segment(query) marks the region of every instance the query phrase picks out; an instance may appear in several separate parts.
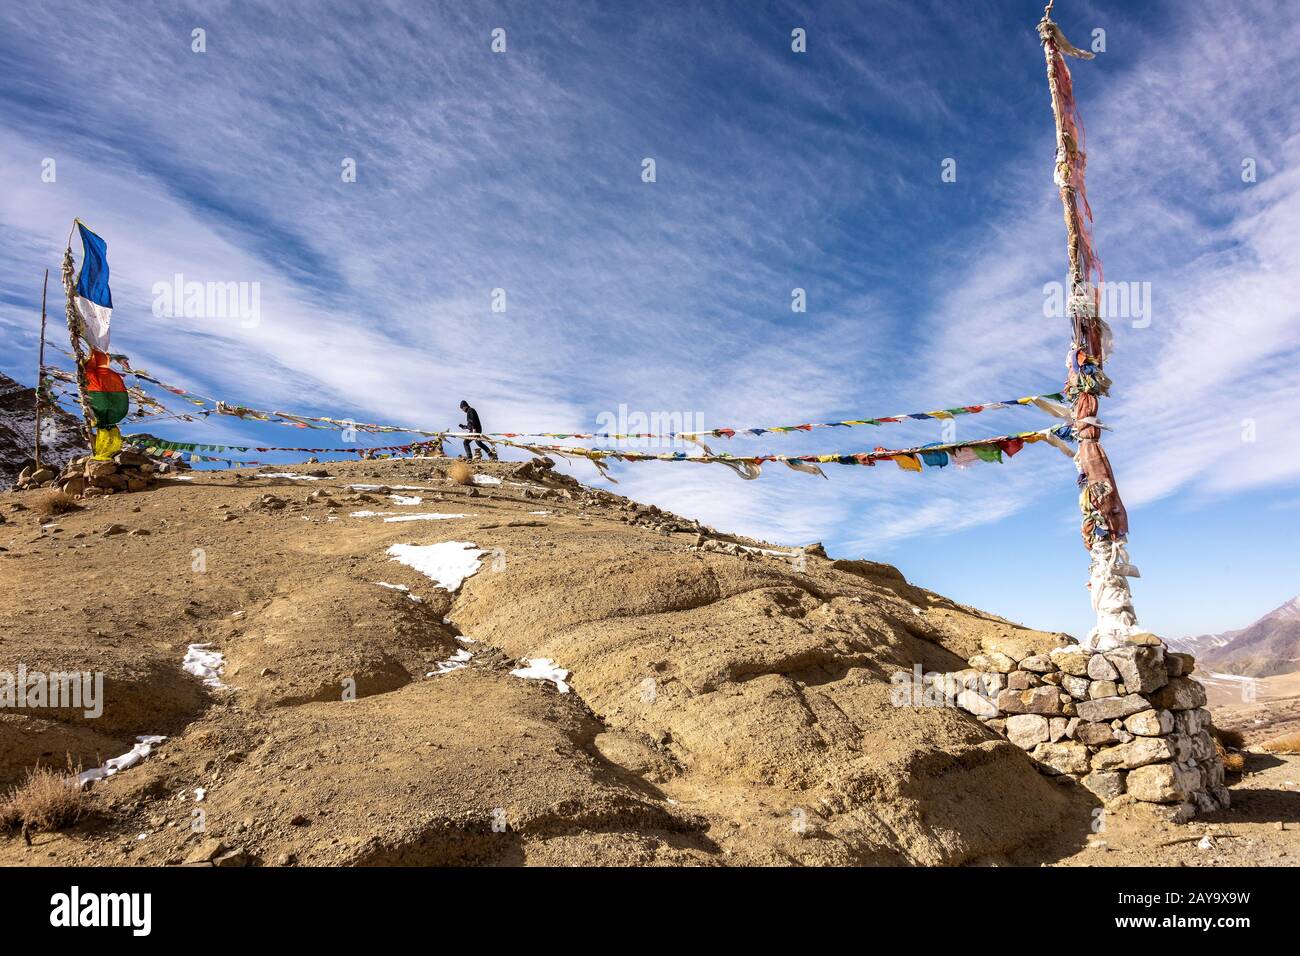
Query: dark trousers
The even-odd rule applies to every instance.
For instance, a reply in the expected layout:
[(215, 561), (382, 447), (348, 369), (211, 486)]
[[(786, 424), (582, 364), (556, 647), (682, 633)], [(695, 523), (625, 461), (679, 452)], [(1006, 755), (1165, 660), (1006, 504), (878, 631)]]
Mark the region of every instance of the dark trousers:
[(480, 440), (473, 441), (471, 440), (464, 440), (465, 457), (469, 459), (473, 457), (471, 444), (477, 444), (490, 458), (492, 455), (492, 450), (486, 443)]

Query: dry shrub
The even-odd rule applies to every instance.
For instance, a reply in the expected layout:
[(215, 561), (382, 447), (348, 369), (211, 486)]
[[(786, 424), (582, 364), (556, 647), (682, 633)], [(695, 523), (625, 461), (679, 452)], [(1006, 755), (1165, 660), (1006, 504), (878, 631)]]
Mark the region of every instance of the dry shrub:
[(43, 516), (54, 516), (82, 509), (71, 495), (55, 489), (48, 489), (33, 503), (32, 507), (34, 511)]
[(86, 807), (85, 794), (75, 780), (76, 771), (69, 756), (68, 772), (60, 773), (42, 765), (28, 771), (27, 779), (12, 789), (0, 802), (0, 829), (11, 830), (20, 828), (29, 832), (45, 831), (52, 832), (74, 824), (83, 816)]
[(473, 470), (466, 462), (460, 461), (456, 461), (451, 464), (447, 471), (448, 478), (453, 482), (460, 485), (469, 485), (473, 484)]
[(1272, 739), (1261, 744), (1261, 748), (1271, 753), (1280, 754), (1300, 754), (1300, 732), (1295, 732)]

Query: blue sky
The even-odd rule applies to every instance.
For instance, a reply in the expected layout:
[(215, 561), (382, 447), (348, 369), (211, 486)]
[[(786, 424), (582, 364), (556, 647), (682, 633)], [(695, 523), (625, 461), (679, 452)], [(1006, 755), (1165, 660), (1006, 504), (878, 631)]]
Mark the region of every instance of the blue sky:
[[(56, 266), (73, 215), (108, 239), (114, 301), (114, 347), (163, 378), (248, 405), (431, 427), (457, 424), (456, 401), (468, 397), (491, 430), (596, 430), (599, 415), (628, 409), (700, 415), (706, 428), (887, 415), (1057, 390), (1063, 378), (1067, 323), (1044, 315), (1044, 285), (1065, 275), (1064, 231), (1051, 176), (1051, 119), (1035, 25), (1042, 3), (714, 3), (39, 4), (0, 11), (0, 371), (31, 382), (41, 269)], [(1056, 19), (1080, 47), (1104, 29), (1106, 52), (1072, 68), (1087, 130), (1089, 192), (1108, 280), (1151, 284), (1148, 317), (1116, 320), (1107, 443), (1131, 515), (1136, 605), (1143, 624), (1170, 637), (1242, 626), (1299, 592), (1300, 186), (1299, 9), (1291, 3), (1188, 4), (1060, 0)], [(782, 544), (823, 540), (833, 554), (892, 561), (919, 584), (1034, 626), (1085, 633), (1091, 621), (1071, 462), (1043, 444), (1005, 464), (911, 474), (890, 468), (829, 468), (830, 482), (773, 468), (749, 483), (720, 468), (659, 463), (617, 466), (618, 491)], [(189, 281), (258, 283), (260, 320), (154, 316), (152, 287), (180, 272)], [(854, 451), (939, 440), (937, 422), (729, 443), (728, 451)], [(222, 419), (155, 429), (175, 439), (325, 445), (327, 435)], [(1049, 425), (1038, 411), (1008, 410), (960, 420), (958, 439)], [(792, 29), (807, 30), (807, 53), (791, 51)], [(806, 289), (807, 312), (791, 312), (792, 289)], [(192, 52), (193, 29), (206, 30), (206, 52)], [(490, 310), (496, 288), (506, 290), (506, 313)], [(645, 157), (656, 161), (656, 182), (641, 181)], [(495, 28), (505, 29), (506, 52), (490, 50)], [(356, 182), (339, 175), (344, 158), (356, 160)], [(940, 180), (947, 158), (956, 159), (956, 181)], [(43, 160), (55, 159), (55, 182), (42, 181)]]

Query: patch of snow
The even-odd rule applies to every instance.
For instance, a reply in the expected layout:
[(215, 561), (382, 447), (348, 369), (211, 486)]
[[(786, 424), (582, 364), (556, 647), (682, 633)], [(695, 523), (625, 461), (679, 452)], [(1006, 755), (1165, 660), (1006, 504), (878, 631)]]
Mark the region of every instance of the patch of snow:
[(423, 599), (420, 597), (410, 593), (409, 587), (399, 584), (394, 584), (386, 582), (373, 582), (379, 586), (404, 593), (413, 603), (422, 603)]
[(422, 503), (423, 498), (419, 496), (409, 496), (396, 494), (392, 494), (388, 496), (396, 505), (418, 505)]
[(224, 667), (224, 659), (221, 652), (212, 650), (213, 645), (209, 643), (189, 645), (182, 665), (184, 670), (202, 679), (206, 686), (216, 689), (223, 689), (227, 686), (221, 681), (221, 671)]
[(137, 743), (131, 750), (124, 754), (109, 760), (101, 767), (81, 772), (77, 778), (77, 784), (84, 787), (86, 784), (106, 778), (135, 765), (151, 753), (155, 746), (166, 740), (166, 736), (144, 735), (136, 737)]
[(501, 479), (485, 474), (474, 474), (473, 478), (474, 484), (485, 485), (502, 485)]
[(472, 542), (449, 541), (430, 545), (393, 544), (386, 551), (390, 558), (408, 566), (430, 578), (440, 587), (454, 593), (462, 584), (464, 580), (479, 570), (481, 556), (488, 552), (477, 548)]
[(528, 666), (510, 671), (511, 675), (526, 679), (553, 681), (560, 693), (565, 694), (569, 693), (569, 685), (565, 682), (570, 672), (556, 666), (552, 660), (545, 658), (530, 659), (524, 658), (524, 663)]
[(194, 793), (195, 802), (203, 802), (206, 796), (206, 788), (200, 787), (196, 787)]
[(437, 670), (426, 673), (428, 677), (437, 676), (466, 667), (472, 658), (472, 654), (468, 650), (459, 649), (447, 660), (436, 663)]
[(530, 511), (530, 515), (541, 516), (549, 515), (552, 513), (546, 510)]
[(194, 476), (190, 475), (183, 475), (166, 473), (168, 474), (160, 474), (158, 477), (180, 481), (190, 481), (194, 480)]
[(259, 473), (252, 476), (256, 478), (277, 478), (308, 481), (319, 480), (329, 480), (323, 477), (302, 475), (285, 471), (284, 473)]
[(455, 635), (455, 640), (459, 641), (464, 643), (471, 644), (477, 643), (476, 639), (463, 635)]

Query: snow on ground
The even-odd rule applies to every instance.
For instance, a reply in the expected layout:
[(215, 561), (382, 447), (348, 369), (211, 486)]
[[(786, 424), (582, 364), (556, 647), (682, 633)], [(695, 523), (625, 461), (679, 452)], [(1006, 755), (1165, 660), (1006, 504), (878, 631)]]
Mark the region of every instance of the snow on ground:
[(382, 582), (373, 582), (379, 586), (398, 591), (405, 594), (412, 602), (421, 603), (423, 599), (411, 593), (408, 586), (400, 584), (396, 584), (380, 581)]
[(485, 474), (474, 474), (473, 478), (474, 484), (485, 485), (498, 485), (502, 484), (501, 479)]
[(324, 477), (310, 476), (287, 472), (282, 473), (259, 473), (251, 476), (257, 478), (276, 478), (307, 481), (322, 480), (329, 480)]
[(190, 475), (166, 474), (163, 474), (158, 477), (181, 481), (190, 481), (194, 480), (194, 476)]
[(440, 587), (454, 593), (462, 584), (465, 579), (479, 570), (481, 556), (488, 552), (477, 548), (472, 542), (450, 541), (427, 545), (393, 544), (385, 552), (393, 559), (427, 576)]
[(184, 670), (202, 679), (206, 686), (216, 689), (222, 689), (226, 687), (221, 678), (221, 672), (225, 663), (222, 653), (211, 649), (213, 645), (209, 643), (189, 645), (182, 665)]
[(472, 654), (468, 650), (459, 649), (447, 660), (436, 663), (436, 670), (427, 673), (426, 676), (433, 677), (466, 667), (472, 658)]
[(569, 686), (566, 681), (570, 672), (556, 666), (552, 660), (547, 658), (528, 659), (524, 658), (525, 667), (512, 670), (510, 675), (527, 679), (546, 680), (553, 681), (560, 693), (565, 694), (569, 693)]
[(150, 754), (156, 745), (166, 740), (166, 736), (144, 735), (136, 737), (137, 743), (131, 750), (124, 754), (109, 760), (101, 767), (81, 772), (77, 778), (78, 786), (84, 786), (91, 782), (103, 779), (133, 766)]
[(390, 494), (388, 497), (397, 505), (418, 505), (422, 503), (423, 498), (419, 496), (410, 496), (395, 494)]
[(545, 510), (540, 510), (536, 511), (531, 511), (529, 515), (539, 516), (543, 516), (550, 515), (552, 512)]

